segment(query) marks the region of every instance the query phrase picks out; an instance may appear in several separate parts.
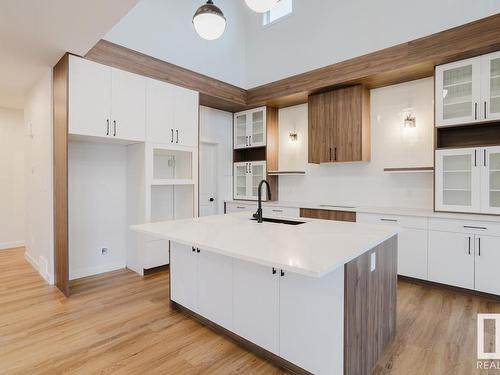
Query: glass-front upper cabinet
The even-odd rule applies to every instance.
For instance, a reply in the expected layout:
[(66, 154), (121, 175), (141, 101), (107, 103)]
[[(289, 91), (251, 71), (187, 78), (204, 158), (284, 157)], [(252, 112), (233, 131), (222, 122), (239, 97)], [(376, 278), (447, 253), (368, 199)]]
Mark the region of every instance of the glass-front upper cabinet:
[(481, 115), (480, 101), (481, 99), (481, 58), (479, 57), (460, 61), (436, 67), (436, 126), (446, 126), (460, 124), (471, 123), (480, 119)]
[[(267, 171), (266, 168), (266, 161), (256, 161), (252, 162), (244, 162), (234, 163), (234, 199), (253, 200), (257, 200), (258, 194), (258, 185), (266, 176)], [(267, 192), (264, 187), (262, 197), (263, 201), (267, 199)]]
[(482, 212), (493, 214), (500, 214), (500, 147), (488, 147), (481, 150), (481, 161), (484, 167), (483, 167), (481, 180), (482, 188)]
[(258, 147), (266, 146), (266, 107), (259, 108), (237, 113), (234, 116), (234, 149)]
[(481, 159), (480, 150), (472, 148), (470, 149), (436, 150), (436, 188), (435, 192), (436, 198), (436, 210), (443, 211), (474, 212), (480, 212), (481, 208), (481, 181), (480, 177)]
[(487, 120), (500, 119), (500, 52), (496, 52), (491, 54), (485, 55), (482, 58), (482, 66), (481, 70), (482, 78), (482, 101), (481, 105), (482, 113), (482, 121)]

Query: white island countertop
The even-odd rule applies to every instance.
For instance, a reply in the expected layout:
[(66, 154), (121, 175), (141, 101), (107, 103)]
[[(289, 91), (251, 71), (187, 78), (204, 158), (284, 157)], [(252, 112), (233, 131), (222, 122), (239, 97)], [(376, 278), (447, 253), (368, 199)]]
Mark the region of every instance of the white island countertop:
[(132, 230), (152, 236), (169, 240), (226, 256), (312, 277), (320, 278), (337, 268), (342, 266), (395, 235), (398, 231), (393, 227), (388, 226), (324, 220), (302, 219), (306, 223), (299, 225), (291, 225), (272, 223), (260, 223), (250, 220), (250, 212), (237, 213), (130, 226)]

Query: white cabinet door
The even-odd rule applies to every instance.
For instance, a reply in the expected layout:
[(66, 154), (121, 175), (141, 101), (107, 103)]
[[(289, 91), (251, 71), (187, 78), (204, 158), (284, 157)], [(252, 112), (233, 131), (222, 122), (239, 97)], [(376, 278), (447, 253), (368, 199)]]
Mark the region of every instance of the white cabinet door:
[(144, 247), (141, 252), (142, 264), (143, 269), (149, 269), (169, 264), (169, 241), (161, 239), (162, 240), (156, 240), (144, 241)]
[(482, 100), (481, 104), (482, 110), (481, 120), (485, 120), (500, 119), (500, 52), (495, 52), (481, 57), (482, 65), (481, 69), (482, 83), (481, 89), (482, 91)]
[(234, 295), (233, 306), (234, 332), (242, 337), (275, 354), (279, 354), (279, 270), (274, 269), (274, 274), (272, 268), (234, 259), (233, 264), (233, 279)]
[(112, 68), (112, 127), (111, 132), (113, 136), (120, 139), (136, 141), (145, 141), (146, 103), (146, 81), (144, 77), (117, 69)]
[(280, 356), (314, 374), (343, 374), (343, 360), (344, 288), (344, 268), (340, 267), (324, 277), (318, 279), (287, 272), (280, 279)]
[(197, 311), (197, 276), (198, 272), (197, 261), (197, 253), (189, 246), (173, 242), (171, 242), (170, 254), (171, 268), (170, 267), (171, 287), (170, 292), (172, 300), (193, 311)]
[(148, 142), (161, 143), (174, 143), (174, 108), (173, 95), (174, 86), (167, 83), (151, 79), (147, 79), (146, 84), (146, 120), (147, 138)]
[(482, 236), (477, 235), (475, 241), (475, 248), (476, 252), (475, 259), (475, 289), (479, 291), (493, 294), (500, 295), (500, 274), (499, 270), (500, 260), (500, 237)]
[(465, 149), (441, 150), (436, 150), (435, 188), (436, 210), (445, 211), (472, 212), (480, 212), (481, 208), (481, 178), (480, 174), (481, 162), (481, 150), (472, 148)]
[(194, 91), (179, 87), (175, 87), (173, 96), (174, 106), (174, 125), (175, 130), (174, 139), (174, 143), (179, 145), (191, 147), (198, 147), (198, 93)]
[(433, 231), (429, 231), (429, 238), (428, 269), (428, 277), (430, 281), (461, 287), (469, 289), (474, 289), (474, 235), (470, 234)]
[[(266, 161), (259, 161), (255, 162), (250, 162), (250, 178), (248, 196), (249, 194), (249, 199), (256, 200), (258, 199), (258, 187), (261, 181), (266, 178), (267, 171), (266, 168)], [(267, 189), (264, 184), (262, 191), (262, 199), (263, 201), (267, 200)]]
[(481, 211), (485, 213), (496, 214), (500, 214), (500, 147), (488, 147), (481, 150), (481, 163), (483, 167), (481, 170), (481, 198), (482, 202), (481, 207)]
[(107, 66), (73, 56), (69, 57), (69, 133), (72, 134), (102, 137), (110, 136), (111, 126), (111, 68)]
[(398, 236), (398, 274), (410, 277), (427, 280), (427, 267), (428, 235), (428, 231), (419, 229), (402, 228)]
[(248, 129), (249, 137), (249, 147), (257, 147), (266, 146), (266, 106), (258, 109), (254, 110), (249, 113), (249, 131)]
[(232, 285), (233, 273), (233, 258), (211, 253), (200, 248), (195, 255), (198, 260), (197, 301), (197, 312), (201, 315), (218, 324), (227, 329), (232, 330), (232, 323), (233, 289)]
[(233, 184), (234, 195), (234, 199), (249, 199), (249, 185), (251, 176), (250, 171), (250, 163), (244, 162), (239, 163), (234, 163), (234, 169), (233, 176), (234, 180)]
[(436, 126), (445, 126), (470, 123), (481, 121), (481, 57), (474, 58), (455, 62), (445, 65), (437, 66), (435, 74), (436, 80), (436, 92), (435, 96), (436, 100)]
[(238, 113), (234, 115), (234, 149), (245, 148), (249, 146), (248, 142), (249, 138), (248, 129), (248, 118), (249, 116), (247, 112), (241, 112), (243, 113)]

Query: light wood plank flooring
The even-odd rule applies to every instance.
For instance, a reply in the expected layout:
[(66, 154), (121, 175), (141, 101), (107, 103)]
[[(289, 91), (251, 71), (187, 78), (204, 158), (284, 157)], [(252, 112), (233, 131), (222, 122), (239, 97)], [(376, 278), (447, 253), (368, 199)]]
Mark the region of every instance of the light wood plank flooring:
[[(47, 285), (23, 258), (24, 249), (0, 251), (0, 374), (238, 374), (284, 374), (280, 370), (198, 323), (169, 308), (168, 301), (168, 272), (157, 273), (143, 278), (130, 271), (123, 270), (80, 280), (74, 283), (73, 296), (69, 299), (64, 298), (55, 287)], [(375, 369), (375, 374), (424, 374), (428, 375), (455, 374), (500, 374), (498, 370), (480, 372), (476, 369), (476, 312), (500, 312), (500, 303), (469, 295), (400, 281), (398, 288), (398, 336)]]

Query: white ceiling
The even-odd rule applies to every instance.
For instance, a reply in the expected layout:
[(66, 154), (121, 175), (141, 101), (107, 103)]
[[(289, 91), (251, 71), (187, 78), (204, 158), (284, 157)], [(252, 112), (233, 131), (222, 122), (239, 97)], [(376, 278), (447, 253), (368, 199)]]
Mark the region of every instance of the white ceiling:
[(47, 69), (53, 66), (66, 51), (82, 56), (117, 23), (139, 0), (0, 0), (0, 107), (15, 108), (22, 108), (25, 96)]

